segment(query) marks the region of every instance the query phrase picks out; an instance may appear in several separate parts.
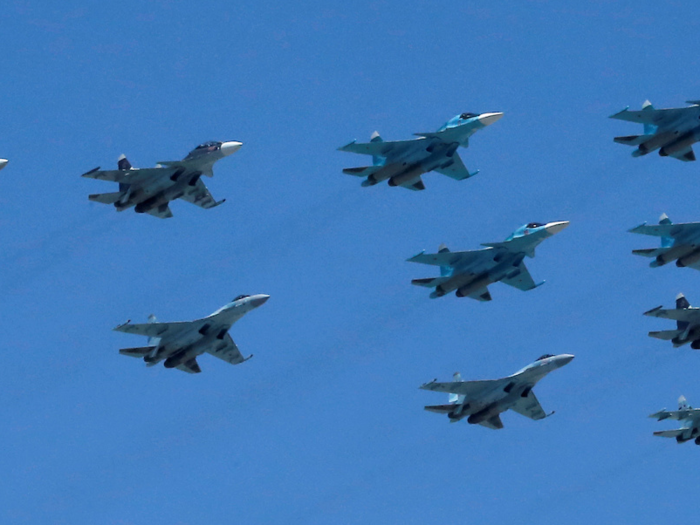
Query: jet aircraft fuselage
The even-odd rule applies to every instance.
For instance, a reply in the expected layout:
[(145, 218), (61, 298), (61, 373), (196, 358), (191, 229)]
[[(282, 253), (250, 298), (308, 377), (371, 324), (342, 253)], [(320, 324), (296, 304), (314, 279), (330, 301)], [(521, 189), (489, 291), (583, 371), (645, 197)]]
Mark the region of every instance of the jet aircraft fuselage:
[(213, 163), (239, 150), (241, 142), (209, 142), (199, 145), (180, 161), (162, 161), (154, 168), (134, 169), (124, 155), (119, 158), (117, 170), (102, 170), (96, 168), (84, 174), (84, 177), (119, 182), (119, 192), (89, 195), (90, 200), (107, 204), (113, 204), (118, 212), (133, 207), (137, 213), (148, 213), (161, 218), (168, 218), (172, 216), (168, 203), (179, 198), (204, 208), (212, 208), (224, 202), (224, 200), (216, 202), (200, 179), (202, 175), (213, 177)]
[(535, 284), (523, 262), (526, 256), (533, 257), (537, 246), (544, 240), (568, 226), (568, 221), (558, 221), (547, 223), (529, 223), (519, 228), (503, 242), (484, 244), (484, 249), (462, 252), (451, 252), (443, 245), (435, 255), (422, 252), (407, 261), (441, 266), (441, 276), (437, 278), (414, 279), (411, 284), (436, 288), (429, 297), (434, 298), (441, 297), (456, 290), (456, 297), (469, 297), (483, 301), (492, 300), (487, 285), (500, 281), (523, 290), (530, 290), (541, 284)]
[(363, 187), (372, 186), (386, 180), (390, 186), (400, 186), (413, 190), (426, 189), (420, 176), (433, 170), (458, 180), (462, 180), (477, 174), (468, 172), (457, 152), (459, 146), (468, 147), (470, 137), (477, 131), (497, 121), (502, 117), (502, 113), (463, 113), (452, 118), (435, 132), (421, 133), (416, 134), (421, 138), (402, 141), (384, 141), (377, 132), (373, 134), (369, 143), (358, 143), (354, 141), (338, 150), (373, 156), (373, 166), (343, 169), (344, 173), (366, 178), (362, 183)]
[(479, 424), (492, 428), (503, 428), (499, 415), (507, 410), (512, 409), (532, 419), (542, 419), (546, 416), (532, 390), (539, 381), (551, 372), (569, 363), (575, 357), (571, 354), (551, 355), (547, 354), (515, 373), (502, 379), (479, 381), (461, 381), (459, 374), (455, 374), (456, 381), (448, 383), (439, 383), (435, 381), (422, 385), (421, 389), (450, 393), (449, 405), (426, 406), (425, 410), (446, 414), (451, 422), (456, 422), (466, 418), (469, 424)]
[(638, 157), (659, 150), (659, 156), (670, 156), (686, 162), (697, 160), (691, 146), (700, 140), (700, 101), (688, 101), (691, 106), (683, 108), (655, 109), (649, 101), (645, 101), (641, 111), (630, 111), (626, 109), (611, 116), (610, 118), (644, 124), (643, 134), (639, 135), (615, 137), (614, 142), (637, 147), (631, 156)]
[(241, 295), (215, 312), (204, 318), (189, 322), (159, 323), (152, 316), (150, 323), (142, 325), (126, 323), (115, 328), (115, 330), (149, 337), (148, 347), (124, 349), (119, 353), (135, 357), (142, 357), (149, 367), (164, 361), (165, 368), (176, 368), (195, 373), (200, 371), (195, 358), (206, 351), (233, 364), (237, 364), (245, 361), (228, 333), (232, 325), (247, 313), (268, 301), (269, 295), (259, 294), (254, 296)]

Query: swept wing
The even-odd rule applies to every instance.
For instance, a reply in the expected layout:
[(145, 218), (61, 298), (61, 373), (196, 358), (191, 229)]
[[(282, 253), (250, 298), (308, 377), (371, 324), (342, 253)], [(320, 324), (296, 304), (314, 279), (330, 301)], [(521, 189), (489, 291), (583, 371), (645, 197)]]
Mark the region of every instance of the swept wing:
[(469, 399), (478, 397), (491, 390), (498, 388), (499, 384), (505, 384), (503, 379), (495, 380), (464, 381), (450, 382), (438, 382), (434, 381), (420, 386), (421, 389), (454, 394), (464, 395)]
[(358, 143), (354, 141), (346, 145), (339, 148), (340, 151), (350, 152), (375, 156), (386, 157), (400, 155), (413, 148), (415, 148), (425, 139), (411, 139), (400, 141), (380, 141), (364, 143)]
[(517, 266), (517, 272), (508, 276), (500, 281), (504, 283), (524, 291), (531, 290), (544, 283), (544, 281), (536, 284), (523, 261)]
[(194, 187), (184, 194), (181, 199), (198, 206), (207, 209), (215, 207), (225, 202), (225, 199), (217, 202), (213, 197), (202, 180), (198, 179)]
[(636, 111), (630, 111), (626, 109), (618, 113), (611, 116), (610, 118), (643, 124), (648, 124), (663, 127), (672, 123), (682, 117), (686, 116), (688, 111), (697, 111), (697, 106), (693, 106), (685, 108), (659, 109), (647, 109)]
[(158, 168), (147, 168), (123, 170), (101, 170), (97, 168), (83, 174), (83, 177), (114, 182), (127, 183), (131, 184), (144, 181), (152, 178), (168, 176), (172, 175), (176, 170), (176, 168), (166, 167)]
[(644, 313), (644, 315), (675, 320), (678, 321), (684, 321), (692, 323), (700, 323), (700, 308), (672, 309), (663, 309), (660, 307), (655, 308)]
[(479, 259), (484, 258), (490, 258), (493, 253), (491, 248), (485, 248), (477, 250), (457, 252), (444, 252), (432, 254), (427, 254), (423, 252), (415, 256), (408, 259), (409, 262), (413, 262), (437, 266), (444, 266), (455, 267), (470, 264)]
[(516, 404), (510, 407), (511, 409), (520, 414), (531, 419), (536, 420), (544, 419), (547, 415), (542, 408), (532, 389), (530, 390), (526, 398), (520, 397), (516, 403)]
[(128, 321), (125, 323), (114, 328), (115, 331), (150, 337), (163, 337), (167, 335), (174, 334), (186, 328), (197, 329), (205, 322), (199, 319), (198, 321), (188, 322), (154, 323), (132, 324)]
[(436, 168), (434, 171), (447, 176), (456, 180), (463, 180), (468, 178), (477, 174), (478, 170), (474, 173), (470, 173), (464, 164), (458, 153), (455, 152), (452, 157), (453, 163), (446, 167), (442, 168)]
[(629, 230), (629, 232), (653, 236), (674, 238), (679, 236), (700, 235), (700, 223), (680, 223), (678, 224), (643, 224)]
[(252, 357), (252, 355), (247, 358), (243, 357), (234, 341), (232, 340), (231, 336), (227, 333), (221, 342), (218, 342), (207, 350), (208, 353), (225, 361), (231, 364), (239, 364)]

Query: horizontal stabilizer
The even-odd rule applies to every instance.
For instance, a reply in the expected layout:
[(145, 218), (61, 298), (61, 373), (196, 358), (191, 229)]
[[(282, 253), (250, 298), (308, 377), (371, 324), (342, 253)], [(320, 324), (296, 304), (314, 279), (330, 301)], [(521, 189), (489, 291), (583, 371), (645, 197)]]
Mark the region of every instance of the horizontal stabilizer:
[(495, 429), (502, 429), (503, 425), (502, 421), (499, 415), (495, 415), (489, 419), (480, 422), (479, 424), (488, 428)]
[(658, 431), (654, 432), (653, 435), (661, 437), (667, 437), (672, 438), (677, 437), (683, 434), (686, 429), (674, 429), (676, 430), (672, 430)]
[(426, 406), (423, 408), (427, 411), (430, 411), (436, 413), (443, 414), (447, 414), (455, 410), (455, 404), (448, 404), (446, 405), (440, 405)]
[(641, 249), (633, 250), (632, 253), (636, 255), (647, 257), (657, 257), (669, 251), (669, 248), (651, 248), (649, 249)]
[(642, 135), (622, 136), (614, 138), (614, 142), (627, 145), (633, 146), (637, 146), (651, 139), (655, 134), (644, 134)]
[(120, 354), (138, 358), (143, 357), (150, 354), (157, 346), (147, 346), (145, 347), (126, 348), (118, 350)]
[(421, 286), (425, 287), (430, 288), (436, 287), (448, 281), (452, 276), (442, 276), (441, 277), (433, 278), (413, 279), (410, 283), (417, 286)]
[(123, 196), (123, 192), (112, 192), (114, 193), (91, 194), (88, 198), (92, 201), (107, 204), (113, 204), (119, 200)]
[(368, 166), (364, 167), (346, 168), (342, 170), (344, 174), (346, 174), (361, 177), (366, 177), (375, 173), (380, 170), (383, 166)]
[(414, 191), (418, 191), (425, 190), (426, 188), (422, 180), (420, 178), (417, 182), (409, 183), (410, 184), (400, 185), (403, 187)]
[(649, 332), (648, 336), (655, 338), (663, 340), (671, 340), (676, 337), (683, 333), (684, 330), (668, 330), (664, 331), (657, 331)]
[(487, 302), (492, 300), (492, 297), (487, 287), (486, 286), (469, 294), (468, 297), (483, 302)]

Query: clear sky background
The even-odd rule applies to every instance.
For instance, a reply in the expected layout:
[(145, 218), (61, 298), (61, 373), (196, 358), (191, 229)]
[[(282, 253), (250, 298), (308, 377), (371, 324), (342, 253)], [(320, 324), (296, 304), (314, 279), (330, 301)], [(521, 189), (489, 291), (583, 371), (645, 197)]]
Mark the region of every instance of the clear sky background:
[[(0, 176), (0, 348), (3, 354), (1, 385), (0, 523), (26, 524), (146, 524), (627, 523), (640, 525), (688, 521), (698, 491), (697, 446), (653, 437), (651, 432), (674, 426), (646, 418), (663, 407), (674, 408), (679, 394), (700, 405), (700, 355), (648, 337), (647, 331), (673, 328), (672, 322), (641, 316), (660, 303), (670, 308), (678, 291), (700, 304), (700, 272), (673, 266), (655, 269), (629, 252), (658, 242), (625, 231), (666, 211), (677, 222), (700, 221), (700, 165), (652, 155), (636, 159), (612, 137), (640, 133), (641, 126), (606, 118), (627, 105), (637, 109), (647, 97), (658, 107), (674, 107), (700, 97), (699, 22), (688, 3), (677, 1), (383, 1), (233, 2), (213, 1), (105, 2), (17, 0), (3, 6), (0, 156), (11, 160)], [(378, 129), (388, 141), (431, 130), (460, 112), (504, 111), (504, 118), (474, 136), (461, 158), (480, 175), (463, 183), (428, 173), (423, 193), (380, 185), (368, 189), (340, 171), (369, 159), (335, 150)], [(422, 249), (435, 250), (442, 241), (458, 251), (503, 239), (524, 222), (570, 220), (570, 228), (543, 243), (527, 266), (543, 287), (527, 293), (495, 283), (490, 304), (453, 297), (428, 300), (429, 290), (411, 286), (410, 279), (436, 275), (438, 269), (404, 262)], [(210, 140), (242, 140), (242, 150), (216, 164), (214, 178), (206, 181), (214, 197), (228, 202), (212, 211), (173, 202), (174, 218), (165, 221), (87, 201), (87, 194), (114, 191), (114, 185), (79, 177), (94, 166), (113, 168), (121, 152), (139, 167), (181, 158), (198, 143)], [(151, 312), (163, 321), (189, 320), (209, 314), (240, 293), (270, 293), (271, 300), (236, 324), (230, 333), (250, 362), (234, 367), (205, 354), (199, 360), (203, 373), (193, 376), (118, 355), (119, 348), (143, 345), (146, 339), (110, 331), (128, 318), (142, 323)], [(544, 408), (557, 414), (539, 423), (508, 412), (501, 431), (449, 421), (422, 409), (447, 397), (417, 389), (425, 380), (447, 380), (458, 369), (466, 380), (507, 376), (545, 353), (575, 353), (574, 362), (544, 379), (535, 390)]]

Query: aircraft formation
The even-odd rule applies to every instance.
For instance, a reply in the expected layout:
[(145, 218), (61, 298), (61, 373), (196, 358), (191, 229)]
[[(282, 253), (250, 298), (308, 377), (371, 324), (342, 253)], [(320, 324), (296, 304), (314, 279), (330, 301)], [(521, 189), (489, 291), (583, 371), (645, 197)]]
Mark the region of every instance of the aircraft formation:
[[(460, 147), (467, 148), (476, 132), (503, 118), (502, 112), (475, 113), (467, 112), (455, 116), (434, 132), (415, 133), (415, 139), (385, 142), (376, 131), (367, 143), (351, 142), (338, 150), (372, 156), (372, 166), (345, 168), (342, 173), (363, 178), (362, 188), (385, 182), (414, 191), (426, 190), (422, 175), (434, 171), (460, 182), (478, 174), (467, 169), (458, 152)], [(443, 244), (432, 254), (421, 252), (406, 261), (439, 267), (440, 276), (413, 279), (411, 284), (432, 289), (429, 298), (438, 298), (450, 293), (484, 302), (493, 300), (488, 286), (498, 281), (526, 292), (544, 284), (533, 279), (524, 261), (535, 256), (535, 249), (546, 239), (560, 232), (570, 224), (567, 220), (546, 222), (529, 222), (517, 229), (503, 241), (483, 243), (481, 250), (451, 251)], [(182, 160), (158, 162), (154, 168), (134, 168), (124, 155), (120, 156), (115, 170), (92, 169), (81, 176), (118, 184), (118, 191), (88, 195), (88, 200), (114, 206), (117, 212), (129, 209), (163, 219), (174, 217), (169, 204), (179, 198), (207, 210), (226, 202), (215, 200), (202, 180), (201, 176), (213, 177), (213, 164), (239, 150), (243, 143), (236, 141), (210, 141), (199, 145)], [(130, 320), (115, 327), (115, 331), (148, 337), (146, 346), (122, 348), (119, 354), (142, 359), (148, 367), (159, 364), (193, 374), (202, 372), (197, 358), (205, 352), (230, 364), (241, 364), (253, 356), (243, 357), (228, 331), (241, 317), (268, 302), (269, 294), (240, 295), (208, 316), (191, 321), (159, 322), (152, 314), (145, 324), (132, 324)], [(501, 414), (511, 410), (536, 421), (553, 415), (544, 411), (533, 391), (538, 382), (551, 372), (564, 366), (575, 358), (570, 354), (546, 354), (513, 374), (499, 379), (466, 381), (456, 372), (451, 382), (430, 381), (419, 388), (448, 394), (447, 404), (424, 406), (425, 410), (446, 415), (451, 423), (463, 420), (492, 429), (503, 429)], [(643, 125), (642, 135), (614, 137), (615, 142), (636, 147), (631, 156), (640, 157), (657, 150), (661, 156), (669, 156), (685, 162), (697, 160), (691, 146), (700, 140), (700, 101), (689, 101), (689, 108), (655, 109), (647, 100), (640, 111), (623, 110), (609, 117)], [(650, 265), (654, 269), (674, 261), (677, 266), (700, 270), (700, 223), (673, 223), (664, 213), (655, 225), (642, 224), (628, 231), (633, 233), (660, 237), (661, 247), (632, 250), (633, 254), (652, 258)], [(700, 308), (692, 307), (683, 294), (678, 294), (675, 309), (654, 308), (643, 315), (676, 321), (676, 329), (650, 332), (648, 336), (671, 342), (675, 348), (690, 343), (691, 349), (700, 349)], [(648, 416), (660, 420), (668, 419), (681, 421), (681, 428), (654, 432), (656, 436), (675, 438), (679, 444), (693, 439), (700, 446), (700, 409), (693, 409), (681, 395), (677, 411), (662, 410)], [(5, 168), (9, 161), (0, 158), (0, 169)]]

